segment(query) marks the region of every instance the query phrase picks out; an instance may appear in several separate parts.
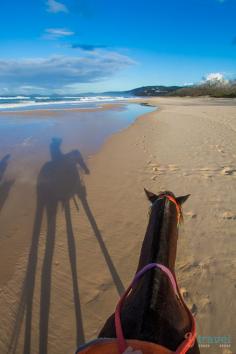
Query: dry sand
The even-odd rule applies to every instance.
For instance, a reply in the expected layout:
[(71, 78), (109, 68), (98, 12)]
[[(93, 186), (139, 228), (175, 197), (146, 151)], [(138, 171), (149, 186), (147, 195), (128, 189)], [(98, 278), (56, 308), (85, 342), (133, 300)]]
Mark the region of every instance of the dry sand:
[[(235, 234), (236, 212), (236, 107), (234, 101), (227, 101), (207, 99), (154, 98), (145, 101), (160, 107), (157, 111), (141, 117), (127, 129), (111, 137), (97, 154), (87, 160), (91, 175), (84, 176), (89, 206), (94, 218), (89, 220), (83, 208), (79, 202), (79, 213), (71, 200), (71, 217), (76, 243), (78, 280), (82, 317), (82, 322), (86, 340), (95, 337), (109, 314), (113, 311), (123, 284), (127, 286), (134, 274), (148, 219), (148, 205), (143, 192), (143, 186), (154, 192), (168, 189), (179, 195), (191, 193), (191, 197), (184, 207), (185, 221), (180, 230), (176, 271), (180, 286), (185, 290), (186, 301), (196, 315), (198, 334), (204, 336), (231, 336), (231, 348), (219, 348), (216, 344), (201, 351), (205, 353), (235, 353), (236, 349), (236, 303), (235, 299), (236, 285), (236, 243)], [(68, 253), (64, 211), (59, 207), (56, 225), (57, 234), (52, 269), (52, 285), (48, 345), (48, 354), (58, 354), (73, 353), (76, 346), (76, 326), (72, 282)], [(0, 292), (0, 354), (7, 353), (13, 334), (19, 336), (15, 353), (23, 353), (24, 335), (24, 317), (16, 319), (19, 314), (19, 304), (28, 256), (33, 222), (24, 228), (28, 242), (18, 240), (18, 250), (14, 250), (14, 242), (10, 241), (12, 233), (22, 228), (18, 217), (17, 225), (13, 225), (1, 240), (1, 250), (0, 268), (3, 275)], [(40, 279), (46, 234), (44, 222), (41, 230), (33, 307), (32, 336), (31, 353), (38, 354), (39, 329)], [(14, 187), (1, 212), (1, 219), (7, 218), (10, 203), (14, 202)], [(94, 225), (95, 219), (99, 230)]]

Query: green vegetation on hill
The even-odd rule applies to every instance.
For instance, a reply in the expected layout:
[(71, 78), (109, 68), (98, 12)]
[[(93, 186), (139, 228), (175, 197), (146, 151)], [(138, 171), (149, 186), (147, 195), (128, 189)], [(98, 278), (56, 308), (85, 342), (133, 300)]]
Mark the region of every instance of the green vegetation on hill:
[(207, 96), (221, 98), (236, 98), (236, 85), (235, 83), (233, 84), (217, 85), (213, 85), (205, 84), (188, 87), (184, 87), (179, 89), (169, 95), (178, 96), (190, 96), (194, 97), (203, 96)]
[(193, 97), (206, 96), (222, 98), (236, 98), (236, 82), (234, 81), (227, 83), (220, 83), (216, 82), (212, 83), (205, 83), (197, 85), (189, 86), (149, 86), (137, 88), (128, 92), (131, 94), (137, 96), (174, 96), (179, 97), (189, 96)]

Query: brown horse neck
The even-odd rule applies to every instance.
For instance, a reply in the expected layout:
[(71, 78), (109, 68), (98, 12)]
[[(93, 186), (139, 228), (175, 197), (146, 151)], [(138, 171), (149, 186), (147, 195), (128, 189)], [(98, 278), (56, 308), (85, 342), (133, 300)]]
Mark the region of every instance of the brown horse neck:
[[(128, 317), (124, 316), (124, 324), (127, 323), (126, 334), (131, 337), (140, 339), (165, 345), (171, 349), (175, 349), (182, 340), (187, 328), (189, 327), (189, 319), (187, 313), (177, 299), (170, 283), (166, 276), (161, 270), (155, 269), (146, 273), (140, 281), (127, 301), (126, 308), (127, 313), (132, 310), (132, 312), (136, 311), (136, 320), (138, 324), (132, 332), (136, 332), (136, 338), (131, 332)], [(156, 201), (152, 207), (148, 227), (143, 243), (140, 255), (138, 270), (142, 269), (146, 265), (150, 263), (159, 263), (164, 265), (174, 272), (177, 246), (178, 231), (177, 222), (177, 214), (175, 205), (170, 201), (165, 198)], [(152, 333), (154, 328), (157, 333)]]
[(137, 271), (144, 267), (147, 263), (160, 263), (164, 265), (174, 272), (176, 255), (178, 234), (176, 209), (174, 204), (170, 201), (165, 198), (157, 200), (151, 208), (149, 221), (147, 229), (141, 250), (140, 255)]

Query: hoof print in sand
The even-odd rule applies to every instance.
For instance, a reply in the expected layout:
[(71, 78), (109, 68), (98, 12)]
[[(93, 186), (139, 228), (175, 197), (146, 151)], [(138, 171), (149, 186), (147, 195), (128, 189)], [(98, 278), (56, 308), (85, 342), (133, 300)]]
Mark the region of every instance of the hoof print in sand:
[(192, 304), (192, 305), (190, 310), (194, 317), (195, 316), (196, 316), (198, 308), (197, 310), (197, 308), (196, 304)]
[(222, 216), (223, 219), (232, 220), (236, 220), (236, 214), (230, 211), (227, 211), (223, 213)]
[(224, 167), (221, 172), (221, 174), (226, 175), (235, 175), (236, 173), (236, 169), (229, 167)]
[(181, 287), (180, 292), (184, 300), (188, 300), (189, 296), (189, 292), (185, 289), (187, 288), (182, 288)]
[(195, 219), (197, 216), (197, 214), (192, 211), (191, 211), (184, 213), (184, 215), (192, 219)]

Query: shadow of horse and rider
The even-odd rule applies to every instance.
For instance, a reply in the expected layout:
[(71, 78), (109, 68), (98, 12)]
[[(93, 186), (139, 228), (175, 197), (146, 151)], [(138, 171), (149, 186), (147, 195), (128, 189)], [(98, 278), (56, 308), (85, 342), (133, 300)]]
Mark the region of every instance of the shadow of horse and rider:
[(81, 310), (81, 305), (79, 293), (77, 263), (77, 256), (70, 204), (72, 199), (79, 213), (78, 201), (80, 202), (84, 210), (101, 250), (112, 278), (119, 294), (125, 290), (107, 249), (87, 199), (85, 186), (80, 176), (80, 169), (86, 174), (90, 173), (88, 168), (79, 150), (74, 150), (68, 153), (63, 153), (61, 149), (62, 139), (58, 138), (53, 138), (50, 145), (50, 150), (51, 160), (45, 163), (39, 172), (37, 183), (37, 196), (36, 209), (31, 243), (26, 272), (12, 337), (10, 343), (8, 353), (15, 353), (17, 348), (19, 336), (23, 322), (25, 323), (24, 330), (24, 344), (23, 353), (26, 354), (32, 353), (31, 349), (32, 341), (33, 302), (36, 277), (36, 273), (40, 235), (44, 215), (46, 215), (47, 222), (46, 239), (46, 244), (42, 267), (41, 276), (40, 304), (39, 325), (39, 354), (48, 354), (48, 338), (51, 295), (52, 269), (56, 235), (56, 215), (60, 204), (62, 204), (64, 212), (66, 228), (66, 234), (73, 289), (76, 325), (76, 335), (77, 345), (84, 343), (85, 339)]

